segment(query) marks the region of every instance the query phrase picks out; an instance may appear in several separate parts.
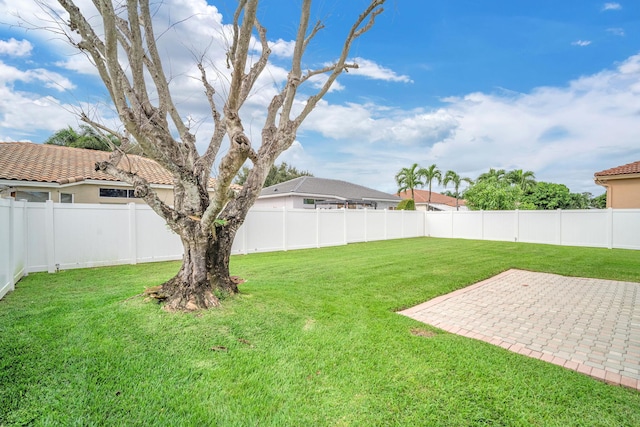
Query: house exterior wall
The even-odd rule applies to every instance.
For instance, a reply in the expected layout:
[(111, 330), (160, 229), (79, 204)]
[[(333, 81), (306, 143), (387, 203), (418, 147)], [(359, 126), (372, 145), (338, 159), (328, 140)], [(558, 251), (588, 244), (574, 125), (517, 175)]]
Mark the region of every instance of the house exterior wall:
[[(257, 208), (276, 208), (299, 209), (315, 209), (317, 205), (311, 204), (307, 204), (303, 201), (313, 198), (310, 196), (285, 195), (278, 197), (266, 197), (257, 199), (253, 206)], [(389, 209), (393, 209), (397, 206), (397, 202), (388, 202), (378, 201), (376, 209), (380, 210)], [(335, 209), (335, 205), (318, 205), (319, 208), (330, 209)], [(324, 200), (327, 198), (318, 198)], [(336, 203), (342, 203), (340, 200)]]
[(602, 183), (607, 187), (607, 207), (619, 209), (635, 209), (640, 208), (640, 176), (632, 178), (620, 179), (610, 179)]
[[(124, 186), (118, 183), (105, 181), (104, 183), (80, 183), (76, 185), (51, 187), (35, 183), (27, 185), (11, 185), (12, 192), (49, 192), (49, 199), (56, 203), (62, 202), (61, 195), (66, 194), (71, 194), (73, 198), (73, 203), (112, 204), (125, 204), (130, 203), (145, 204), (144, 200), (138, 198), (104, 197), (100, 197), (100, 188), (119, 189), (132, 189), (132, 186)], [(173, 205), (173, 193), (171, 188), (155, 188), (161, 200), (169, 205)], [(19, 194), (15, 199), (20, 199)]]
[(294, 208), (298, 208), (298, 206), (295, 206), (294, 196), (284, 195), (279, 197), (259, 198), (254, 203), (253, 207), (270, 209), (271, 208), (286, 208), (290, 209)]

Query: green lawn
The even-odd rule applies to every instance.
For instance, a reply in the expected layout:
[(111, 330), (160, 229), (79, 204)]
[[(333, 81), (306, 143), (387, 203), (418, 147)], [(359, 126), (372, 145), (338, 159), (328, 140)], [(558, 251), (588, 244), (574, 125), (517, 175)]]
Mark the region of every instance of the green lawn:
[(512, 267), (568, 275), (640, 281), (640, 252), (632, 251), (426, 238), (417, 238), (328, 248), (232, 257), (232, 273), (246, 279), (239, 296), (226, 300), (222, 309), (192, 314), (170, 314), (134, 295), (170, 277), (180, 267), (176, 262), (65, 271), (55, 274), (31, 274), (0, 302), (0, 425), (26, 425), (299, 426), (640, 426), (640, 392), (608, 385), (580, 374), (481, 342), (438, 331), (394, 312), (489, 277)]

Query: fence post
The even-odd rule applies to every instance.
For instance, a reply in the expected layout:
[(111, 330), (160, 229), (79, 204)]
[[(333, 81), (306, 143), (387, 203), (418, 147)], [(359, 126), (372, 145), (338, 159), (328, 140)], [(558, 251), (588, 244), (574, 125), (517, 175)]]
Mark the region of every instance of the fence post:
[(423, 236), (425, 237), (429, 236), (428, 227), (428, 211), (429, 207), (427, 205), (427, 210), (424, 211), (423, 218)]
[(45, 242), (47, 265), (47, 271), (50, 273), (55, 273), (57, 269), (55, 263), (55, 234), (54, 225), (55, 227), (54, 218), (54, 206), (53, 201), (47, 200), (45, 203)]
[(367, 242), (368, 242), (368, 210), (366, 207), (364, 210), (364, 241)]
[(283, 251), (287, 251), (287, 210), (286, 206), (283, 206), (282, 227), (283, 225)]
[(558, 221), (557, 219), (558, 224), (557, 227), (558, 231), (557, 236), (558, 241), (558, 245), (562, 245), (562, 209), (557, 209), (557, 215)]
[(612, 250), (613, 246), (613, 224), (614, 226), (613, 217), (613, 208), (609, 207), (608, 209), (607, 207), (607, 248)]
[(385, 241), (388, 240), (388, 211), (386, 208), (384, 211), (384, 239)]
[(517, 242), (519, 241), (519, 216), (520, 214), (518, 209), (516, 209), (515, 212), (515, 219), (514, 223), (515, 227), (514, 234), (514, 241)]
[(28, 276), (29, 272), (29, 264), (28, 266), (29, 258), (28, 231), (28, 204), (27, 200), (22, 202), (23, 222), (22, 234), (23, 244), (24, 268), (23, 277)]
[[(15, 290), (15, 249), (14, 251), (15, 241), (16, 226), (15, 221), (15, 201), (12, 197), (9, 201), (9, 236), (7, 244), (8, 244), (9, 255), (7, 261), (7, 274), (6, 276), (9, 281), (9, 290), (11, 291)], [(4, 285), (2, 282), (0, 285)]]
[[(4, 297), (10, 290), (13, 290), (12, 284), (10, 260), (10, 256), (0, 256), (0, 299)], [(0, 215), (7, 208), (9, 209), (8, 218), (8, 228), (7, 232), (10, 233), (13, 226), (10, 215), (11, 207), (9, 199), (5, 205), (5, 199), (0, 199)], [(2, 239), (0, 242), (0, 254), (11, 253), (11, 247), (9, 245), (8, 239)]]
[(345, 245), (348, 244), (347, 229), (348, 229), (347, 220), (347, 209), (344, 209), (343, 224), (343, 232), (344, 240), (343, 240)]
[(451, 217), (450, 215), (451, 227), (450, 229), (451, 233), (450, 238), (453, 238), (454, 236), (454, 210), (451, 210)]
[(136, 203), (128, 203), (129, 213), (129, 239), (130, 259), (130, 264), (137, 265), (137, 235), (136, 212)]
[(318, 209), (316, 209), (315, 222), (316, 220), (316, 248), (319, 248), (320, 246), (320, 210)]

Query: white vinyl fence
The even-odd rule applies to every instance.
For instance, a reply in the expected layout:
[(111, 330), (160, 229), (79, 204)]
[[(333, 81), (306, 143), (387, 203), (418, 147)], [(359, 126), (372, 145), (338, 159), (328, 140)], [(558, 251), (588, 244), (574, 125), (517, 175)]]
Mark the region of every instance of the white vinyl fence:
[(427, 212), (426, 217), (426, 236), (436, 237), (536, 243), (572, 246), (581, 246), (628, 249), (640, 249), (640, 209), (593, 209), (595, 210), (517, 211), (475, 211)]
[[(610, 248), (640, 249), (640, 210), (512, 211), (478, 211), (442, 212), (363, 210), (252, 209), (237, 234), (232, 249), (232, 254), (241, 254), (343, 245), (350, 243), (424, 236), (553, 244)], [(171, 232), (163, 221), (146, 205), (102, 205), (17, 202), (9, 199), (0, 199), (0, 298), (13, 289), (18, 279), (31, 272), (47, 271), (53, 273), (60, 269), (65, 269), (182, 259), (182, 247), (179, 237)]]
[(12, 199), (0, 199), (0, 299), (8, 292), (14, 290), (16, 284), (27, 272), (26, 260), (27, 246), (27, 202), (16, 202)]

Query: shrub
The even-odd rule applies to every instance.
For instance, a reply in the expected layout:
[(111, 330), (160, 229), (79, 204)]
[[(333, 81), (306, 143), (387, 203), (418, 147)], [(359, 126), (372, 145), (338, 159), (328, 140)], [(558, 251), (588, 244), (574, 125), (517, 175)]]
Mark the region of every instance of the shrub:
[(397, 207), (397, 210), (415, 210), (415, 203), (413, 199), (405, 199), (400, 202)]

